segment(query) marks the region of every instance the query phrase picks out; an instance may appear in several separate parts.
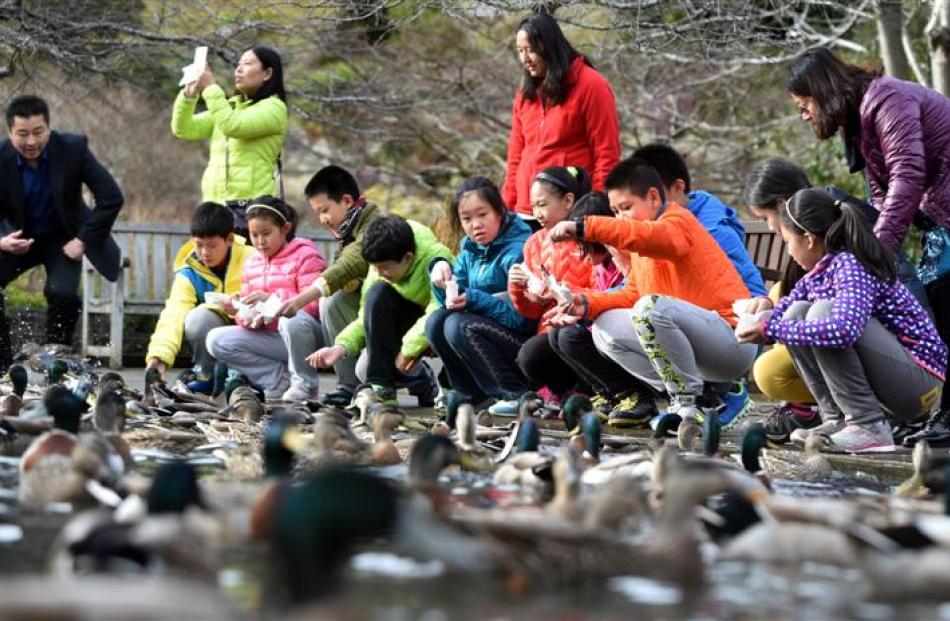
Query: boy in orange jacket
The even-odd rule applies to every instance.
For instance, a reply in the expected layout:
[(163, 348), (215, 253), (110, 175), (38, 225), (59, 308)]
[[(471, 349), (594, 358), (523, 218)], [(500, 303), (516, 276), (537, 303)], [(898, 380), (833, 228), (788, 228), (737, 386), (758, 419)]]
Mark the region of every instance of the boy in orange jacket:
[[(631, 157), (614, 167), (605, 183), (610, 205), (619, 218), (589, 217), (560, 223), (550, 232), (554, 240), (575, 239), (603, 244), (631, 252), (631, 267), (625, 287), (619, 291), (578, 294), (562, 310), (562, 314), (594, 320), (593, 336), (597, 349), (656, 390), (669, 393), (669, 412), (701, 421), (706, 412), (716, 412), (724, 426), (732, 427), (747, 408), (731, 412), (719, 398), (709, 404), (702, 399), (704, 382), (732, 382), (749, 371), (758, 349), (738, 342), (733, 331), (737, 320), (732, 309), (733, 301), (749, 297), (748, 289), (725, 253), (695, 217), (683, 207), (665, 199), (663, 182), (656, 170), (643, 161)], [(655, 405), (646, 403), (640, 415), (655, 411)]]

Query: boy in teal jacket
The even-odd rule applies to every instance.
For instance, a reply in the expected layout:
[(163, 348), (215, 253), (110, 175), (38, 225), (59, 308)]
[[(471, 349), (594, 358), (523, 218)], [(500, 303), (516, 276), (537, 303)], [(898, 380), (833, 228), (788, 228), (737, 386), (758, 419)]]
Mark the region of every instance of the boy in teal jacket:
[(453, 256), (427, 226), (394, 215), (385, 215), (371, 221), (363, 237), (362, 256), (371, 266), (362, 287), (359, 315), (336, 337), (334, 345), (320, 349), (309, 358), (312, 365), (330, 367), (345, 356), (359, 357), (356, 374), (362, 381), (372, 384), (379, 397), (394, 403), (397, 387), (407, 387), (412, 395), (416, 396), (421, 407), (432, 407), (439, 388), (430, 368), (420, 359), (429, 346), (424, 330), (427, 317), (440, 307), (437, 299), (432, 295), (428, 267), (438, 257), (452, 262)]

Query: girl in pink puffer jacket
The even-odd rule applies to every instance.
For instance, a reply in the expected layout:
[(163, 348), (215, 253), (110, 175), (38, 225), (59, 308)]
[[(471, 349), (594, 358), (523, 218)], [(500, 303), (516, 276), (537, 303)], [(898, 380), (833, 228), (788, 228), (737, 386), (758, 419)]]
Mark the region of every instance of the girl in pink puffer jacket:
[[(278, 319), (246, 312), (237, 312), (237, 325), (217, 328), (209, 332), (206, 344), (211, 355), (264, 388), (267, 398), (297, 401), (315, 396), (318, 384), (317, 373), (305, 362), (305, 357), (323, 345), (317, 303), (312, 303), (292, 317)], [(261, 303), (278, 307), (277, 300), (284, 301), (303, 291), (317, 279), (326, 266), (326, 262), (309, 239), (294, 238), (297, 219), (296, 211), (282, 200), (265, 196), (251, 201), (247, 209), (247, 218), (251, 241), (258, 253), (244, 264), (240, 304), (249, 306)]]

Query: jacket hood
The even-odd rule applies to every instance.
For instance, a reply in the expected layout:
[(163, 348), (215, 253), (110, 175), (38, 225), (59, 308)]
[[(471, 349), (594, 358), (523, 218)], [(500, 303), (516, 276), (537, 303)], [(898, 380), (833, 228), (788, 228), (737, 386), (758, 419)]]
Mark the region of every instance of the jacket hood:
[(735, 229), (744, 239), (745, 231), (740, 222), (737, 214), (734, 210), (723, 203), (716, 196), (704, 191), (693, 191), (688, 194), (690, 200), (686, 207), (707, 229), (718, 224), (725, 224)]

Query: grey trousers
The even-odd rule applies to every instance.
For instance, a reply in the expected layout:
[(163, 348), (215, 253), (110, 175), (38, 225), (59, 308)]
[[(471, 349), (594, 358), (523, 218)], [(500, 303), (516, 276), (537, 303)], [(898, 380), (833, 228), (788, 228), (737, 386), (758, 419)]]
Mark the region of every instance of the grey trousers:
[(752, 366), (758, 347), (753, 344), (741, 344), (737, 341), (732, 327), (716, 313), (676, 298), (657, 295), (641, 297), (632, 309), (617, 309), (602, 314), (594, 323), (593, 336), (596, 349), (657, 391), (665, 391), (670, 395), (702, 395), (704, 381), (715, 382), (731, 382), (745, 375)]
[[(937, 402), (943, 382), (916, 363), (894, 334), (890, 332), (877, 320), (872, 318), (855, 344), (847, 348), (812, 347), (787, 345), (787, 348), (798, 371), (816, 400), (823, 420), (839, 419), (843, 416), (846, 421), (861, 424), (877, 422), (887, 419), (898, 421), (915, 420), (926, 415)], [(795, 321), (823, 319), (829, 316), (833, 307), (833, 301), (824, 300), (813, 303), (801, 301), (793, 303), (786, 312), (782, 320)]]
[(319, 375), (316, 369), (310, 366), (305, 358), (322, 347), (324, 343), (323, 330), (320, 322), (308, 313), (300, 311), (292, 318), (280, 318), (278, 325), (278, 331), (288, 352), (288, 367), (291, 374), (291, 386), (300, 386), (311, 392), (316, 391), (319, 387)]
[(223, 362), (231, 368), (245, 375), (253, 382), (261, 385), (267, 390), (274, 390), (282, 384), (289, 370), (295, 369), (309, 374), (297, 376), (297, 381), (312, 382), (315, 388), (318, 382), (316, 372), (306, 364), (305, 358), (319, 347), (319, 323), (310, 315), (302, 311), (292, 318), (282, 318), (279, 322), (277, 332), (265, 330), (251, 330), (238, 326), (231, 326), (213, 329), (208, 333), (206, 344), (208, 350), (214, 358)]
[(200, 306), (189, 311), (185, 318), (184, 325), (184, 337), (192, 350), (194, 370), (205, 379), (213, 374), (215, 359), (209, 352), (206, 346), (206, 337), (211, 330), (218, 327), (227, 326), (230, 322), (217, 313), (206, 308)]
[[(352, 292), (337, 291), (327, 298), (320, 298), (319, 307), (324, 343), (328, 346), (333, 344), (338, 334), (358, 316), (360, 297), (360, 289)], [(346, 356), (333, 366), (337, 377), (337, 388), (353, 392), (359, 383), (356, 371), (356, 357)]]

